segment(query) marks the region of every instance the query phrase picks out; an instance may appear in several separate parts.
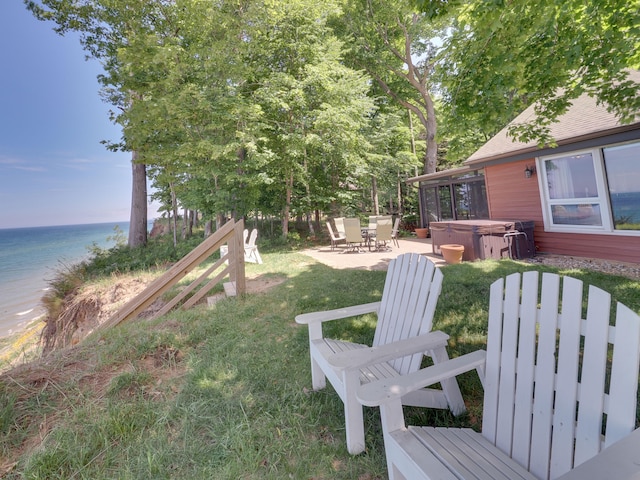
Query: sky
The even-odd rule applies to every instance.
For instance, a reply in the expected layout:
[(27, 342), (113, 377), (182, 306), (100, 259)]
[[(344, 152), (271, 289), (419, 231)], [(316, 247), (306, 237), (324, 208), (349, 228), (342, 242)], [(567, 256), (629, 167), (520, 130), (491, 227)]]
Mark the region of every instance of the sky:
[[(8, 228), (129, 221), (131, 199), (131, 154), (126, 152), (110, 152), (101, 144), (102, 140), (117, 142), (121, 137), (121, 129), (109, 121), (110, 106), (100, 99), (97, 77), (103, 70), (96, 60), (86, 60), (77, 35), (72, 34), (62, 37), (54, 32), (52, 23), (38, 21), (25, 7), (22, 0), (0, 0), (0, 138), (0, 228)], [(155, 206), (150, 206), (148, 215), (151, 220), (157, 215)]]

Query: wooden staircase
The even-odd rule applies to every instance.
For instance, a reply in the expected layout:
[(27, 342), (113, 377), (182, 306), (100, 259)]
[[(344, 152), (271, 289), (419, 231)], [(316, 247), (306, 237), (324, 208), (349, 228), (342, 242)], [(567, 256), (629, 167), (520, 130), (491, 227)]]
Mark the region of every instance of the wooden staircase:
[[(162, 276), (153, 281), (137, 296), (122, 307), (98, 328), (105, 328), (112, 327), (126, 320), (134, 319), (145, 310), (157, 299), (181, 280), (188, 274), (206, 260), (223, 245), (228, 245), (228, 251), (216, 262), (154, 315), (153, 319), (160, 317), (179, 305), (191, 293), (196, 292), (187, 300), (178, 307), (187, 310), (203, 298), (216, 285), (228, 276), (236, 294), (241, 296), (246, 290), (243, 231), (245, 222), (241, 220), (236, 222), (232, 220), (228, 222), (165, 272)], [(209, 280), (210, 275), (220, 269), (224, 268)]]

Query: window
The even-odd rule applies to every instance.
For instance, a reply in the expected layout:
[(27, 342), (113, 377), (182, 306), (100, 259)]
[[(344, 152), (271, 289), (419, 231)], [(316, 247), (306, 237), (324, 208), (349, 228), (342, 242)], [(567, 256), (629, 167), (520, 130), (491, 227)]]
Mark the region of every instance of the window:
[(440, 215), (442, 219), (453, 219), (455, 215), (452, 204), (451, 199), (451, 193), (449, 185), (444, 186), (438, 186), (438, 195), (439, 203)]
[(435, 221), (489, 218), (487, 197), (483, 171), (474, 171), (465, 174), (449, 175), (426, 181), (422, 181), (420, 185), (421, 217), (429, 222)]
[(545, 227), (551, 231), (608, 232), (619, 230), (637, 230), (640, 234), (640, 143), (628, 144), (541, 158), (540, 163), (543, 173), (541, 177), (545, 207)]
[(609, 189), (609, 196), (612, 212), (614, 229), (619, 230), (640, 230), (640, 143), (612, 147), (603, 149), (606, 173)]

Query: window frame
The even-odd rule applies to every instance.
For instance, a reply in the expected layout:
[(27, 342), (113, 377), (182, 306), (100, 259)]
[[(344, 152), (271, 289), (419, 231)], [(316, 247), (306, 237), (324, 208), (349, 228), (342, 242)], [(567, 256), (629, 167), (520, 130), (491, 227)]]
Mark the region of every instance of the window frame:
[[(640, 141), (631, 141), (589, 148), (568, 151), (561, 153), (536, 157), (536, 168), (539, 173), (538, 177), (539, 189), (542, 205), (543, 222), (545, 231), (563, 233), (605, 234), (629, 236), (640, 236), (640, 230), (619, 230), (615, 229), (613, 214), (603, 151), (605, 149), (627, 144), (636, 144), (640, 147)], [(546, 161), (550, 160), (575, 156), (583, 154), (591, 154), (598, 193), (596, 197), (588, 197), (568, 199), (551, 199), (547, 181)], [(584, 225), (560, 223), (553, 222), (552, 207), (558, 205), (577, 204), (599, 204), (602, 225)]]

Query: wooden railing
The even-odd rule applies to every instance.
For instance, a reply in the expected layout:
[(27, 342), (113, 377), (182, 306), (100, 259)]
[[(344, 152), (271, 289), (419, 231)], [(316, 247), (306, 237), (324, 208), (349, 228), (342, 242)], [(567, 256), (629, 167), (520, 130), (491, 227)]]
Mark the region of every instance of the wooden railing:
[[(244, 254), (244, 241), (243, 236), (244, 220), (236, 222), (232, 221), (228, 222), (183, 258), (175, 264), (165, 273), (150, 284), (138, 295), (121, 308), (105, 322), (99, 328), (112, 327), (126, 320), (133, 319), (145, 310), (158, 298), (193, 270), (206, 260), (224, 244), (228, 244), (228, 251), (179, 294), (166, 304), (152, 318), (156, 318), (165, 314), (174, 308), (190, 294), (195, 292), (180, 308), (187, 309), (193, 306), (205, 296), (212, 288), (228, 276), (235, 289), (237, 295), (243, 294), (246, 289)], [(209, 276), (223, 266), (225, 267), (210, 280)]]

